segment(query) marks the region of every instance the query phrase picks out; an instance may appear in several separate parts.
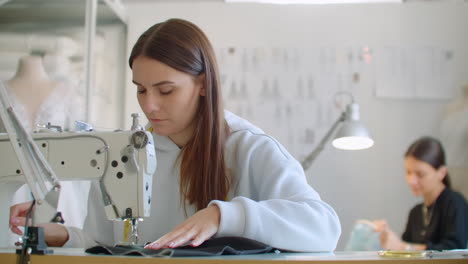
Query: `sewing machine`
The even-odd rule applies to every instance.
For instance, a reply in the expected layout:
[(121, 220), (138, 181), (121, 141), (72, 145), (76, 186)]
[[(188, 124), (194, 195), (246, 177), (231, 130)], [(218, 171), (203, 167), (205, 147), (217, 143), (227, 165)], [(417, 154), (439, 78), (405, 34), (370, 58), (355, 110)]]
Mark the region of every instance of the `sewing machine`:
[(152, 182), (152, 178), (156, 168), (156, 159), (154, 143), (151, 133), (143, 131), (138, 124), (138, 115), (133, 115), (132, 129), (128, 131), (100, 132), (90, 131), (63, 132), (58, 128), (49, 124), (37, 133), (28, 133), (18, 120), (10, 104), (4, 87), (0, 81), (0, 116), (8, 133), (0, 133), (0, 183), (15, 182), (22, 181), (27, 183), (31, 190), (35, 201), (33, 216), (33, 223), (25, 234), (23, 242), (22, 256), (25, 250), (38, 254), (47, 254), (46, 246), (43, 240), (43, 231), (36, 224), (50, 222), (60, 222), (61, 215), (56, 212), (60, 193), (60, 181), (79, 180), (98, 180), (101, 191), (107, 217), (111, 220), (130, 220), (132, 228), (133, 243), (137, 243), (138, 236), (136, 228), (139, 220), (150, 215)]
[[(151, 133), (142, 131), (119, 131), (115, 132), (47, 132), (33, 133), (32, 137), (42, 154), (56, 174), (59, 181), (81, 180), (99, 180), (107, 217), (111, 220), (116, 220), (147, 217), (150, 215), (151, 192), (152, 177), (156, 168), (155, 151)], [(7, 134), (0, 132), (0, 182), (19, 181), (27, 182), (26, 178)], [(54, 217), (49, 215), (38, 215), (37, 222), (48, 222)], [(42, 185), (47, 179), (41, 182), (34, 179), (29, 185)], [(35, 195), (39, 205), (41, 194)], [(38, 191), (30, 186), (33, 193)]]

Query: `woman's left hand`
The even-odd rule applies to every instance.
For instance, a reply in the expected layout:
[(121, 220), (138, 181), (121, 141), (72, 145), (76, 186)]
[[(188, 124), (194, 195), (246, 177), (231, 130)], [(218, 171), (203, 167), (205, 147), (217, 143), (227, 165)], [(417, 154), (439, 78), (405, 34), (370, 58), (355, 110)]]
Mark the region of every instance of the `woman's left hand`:
[(405, 250), (406, 248), (406, 243), (403, 242), (394, 231), (390, 229), (387, 224), (382, 232), (381, 230), (380, 237), (381, 245), (384, 249), (389, 250)]
[(211, 205), (206, 208), (199, 211), (179, 225), (174, 229), (157, 240), (145, 246), (145, 248), (152, 249), (169, 248), (173, 248), (184, 245), (190, 242), (190, 245), (195, 247), (200, 245), (206, 240), (212, 237), (218, 230), (220, 222), (220, 208), (216, 205)]

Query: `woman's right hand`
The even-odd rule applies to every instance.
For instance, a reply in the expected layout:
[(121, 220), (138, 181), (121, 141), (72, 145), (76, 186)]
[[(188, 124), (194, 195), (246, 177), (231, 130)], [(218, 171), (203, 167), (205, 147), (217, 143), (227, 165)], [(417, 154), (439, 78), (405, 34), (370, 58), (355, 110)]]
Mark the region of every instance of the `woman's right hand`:
[(407, 246), (407, 244), (401, 240), (395, 232), (391, 229), (386, 220), (381, 219), (379, 220), (375, 220), (373, 221), (374, 227), (374, 231), (375, 231), (381, 234), (379, 236), (381, 247), (386, 250), (405, 250)]
[[(69, 239), (69, 235), (67, 229), (63, 225), (55, 223), (44, 223), (36, 225), (44, 228), (44, 233), (46, 242), (48, 246), (57, 247), (63, 246)], [(10, 217), (9, 221), (11, 230), (14, 234), (23, 235), (23, 233), (19, 227), (21, 226), (25, 226), (26, 220), (26, 215), (32, 203), (33, 202), (27, 202), (23, 203), (17, 204), (10, 207)], [(31, 224), (31, 219), (28, 223)]]
[(386, 220), (382, 219), (378, 219), (380, 220), (376, 220), (372, 221), (374, 229), (374, 231), (380, 233), (387, 229), (388, 228), (388, 224)]
[[(23, 235), (23, 233), (19, 226), (24, 226), (25, 224), (26, 219), (26, 215), (32, 203), (33, 202), (24, 202), (26, 203), (22, 203), (14, 205), (10, 207), (10, 219), (9, 217), (10, 228), (12, 232), (19, 235)], [(29, 224), (31, 223), (30, 221)]]

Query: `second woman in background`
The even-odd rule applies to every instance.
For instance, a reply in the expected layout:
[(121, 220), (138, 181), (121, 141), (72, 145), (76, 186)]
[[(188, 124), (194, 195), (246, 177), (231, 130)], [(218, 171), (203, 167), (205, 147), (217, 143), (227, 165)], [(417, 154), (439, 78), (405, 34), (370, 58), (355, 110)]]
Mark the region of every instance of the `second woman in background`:
[(405, 154), (406, 180), (414, 195), (423, 197), (423, 203), (416, 205), (410, 212), (405, 231), (400, 239), (390, 228), (384, 220), (374, 221), (377, 231), (381, 232), (380, 237), (382, 248), (389, 250), (441, 250), (466, 248), (468, 236), (468, 206), (463, 196), (459, 193), (452, 190), (446, 165), (444, 149), (437, 139), (429, 137), (424, 137), (415, 141), (408, 149)]

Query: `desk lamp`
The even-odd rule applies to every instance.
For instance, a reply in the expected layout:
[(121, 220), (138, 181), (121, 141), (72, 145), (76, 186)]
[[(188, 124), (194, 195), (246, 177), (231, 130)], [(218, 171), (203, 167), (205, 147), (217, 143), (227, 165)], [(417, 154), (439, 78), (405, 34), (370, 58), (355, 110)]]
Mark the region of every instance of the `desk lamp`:
[(349, 150), (356, 150), (365, 149), (371, 147), (374, 142), (370, 136), (368, 131), (359, 121), (360, 117), (359, 112), (359, 105), (355, 103), (352, 94), (347, 92), (337, 92), (335, 97), (341, 94), (349, 95), (351, 99), (351, 103), (348, 104), (342, 112), (337, 120), (333, 123), (331, 127), (312, 152), (306, 156), (306, 157), (301, 163), (305, 171), (311, 166), (313, 162), (324, 148), (326, 144), (332, 136), (336, 129), (340, 127), (334, 138), (332, 144), (335, 148)]

